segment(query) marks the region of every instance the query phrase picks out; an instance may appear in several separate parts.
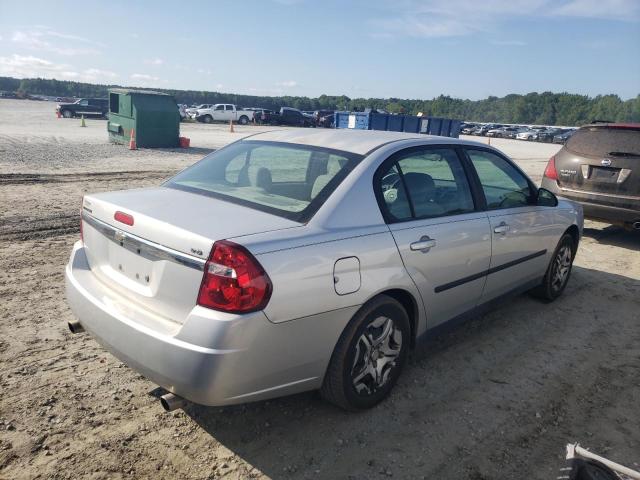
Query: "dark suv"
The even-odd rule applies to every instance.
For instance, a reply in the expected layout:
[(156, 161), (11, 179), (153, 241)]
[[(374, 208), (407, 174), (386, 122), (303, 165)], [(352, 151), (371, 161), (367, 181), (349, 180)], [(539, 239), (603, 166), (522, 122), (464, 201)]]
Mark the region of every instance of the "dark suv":
[(315, 122), (312, 117), (306, 115), (298, 109), (286, 107), (282, 107), (279, 113), (274, 113), (266, 117), (266, 123), (273, 125), (282, 125), (306, 127), (315, 126)]
[(541, 186), (558, 195), (582, 203), (585, 217), (606, 221), (608, 223), (621, 225), (628, 229), (640, 230), (640, 124), (603, 123), (584, 126), (571, 135), (557, 154), (548, 161)]
[(108, 116), (109, 106), (107, 99), (86, 98), (82, 98), (73, 103), (62, 103), (58, 104), (56, 110), (59, 111), (62, 116), (66, 118), (78, 117), (83, 115), (86, 116), (98, 116), (106, 118)]

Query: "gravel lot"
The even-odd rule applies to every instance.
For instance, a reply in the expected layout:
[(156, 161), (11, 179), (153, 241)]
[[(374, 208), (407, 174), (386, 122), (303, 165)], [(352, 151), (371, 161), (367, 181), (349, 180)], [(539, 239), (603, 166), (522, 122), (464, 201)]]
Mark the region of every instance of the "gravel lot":
[[(106, 353), (87, 335), (72, 336), (65, 327), (71, 315), (64, 298), (63, 268), (78, 233), (78, 214), (82, 193), (153, 185), (230, 141), (261, 130), (260, 126), (237, 127), (234, 135), (223, 125), (185, 124), (182, 129), (194, 148), (132, 151), (107, 143), (105, 121), (89, 119), (87, 128), (80, 128), (80, 120), (55, 119), (53, 103), (0, 100), (0, 389), (0, 479), (245, 478), (312, 478), (544, 479), (554, 478), (563, 458), (565, 443), (576, 441), (616, 461), (640, 469), (640, 236), (601, 223), (587, 222), (573, 275), (563, 298), (547, 306), (525, 295), (505, 303), (501, 308), (430, 341), (419, 348), (389, 400), (369, 412), (349, 415), (322, 402), (314, 393), (224, 409), (195, 406), (170, 414), (164, 413), (157, 400), (159, 389)], [(557, 146), (497, 139), (491, 142), (514, 158), (537, 181)]]

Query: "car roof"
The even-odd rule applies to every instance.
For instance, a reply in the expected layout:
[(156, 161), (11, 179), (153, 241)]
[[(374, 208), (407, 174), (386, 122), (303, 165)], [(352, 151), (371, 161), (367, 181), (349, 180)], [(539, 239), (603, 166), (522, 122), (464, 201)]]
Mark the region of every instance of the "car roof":
[(427, 143), (448, 143), (477, 145), (477, 142), (459, 140), (455, 138), (398, 132), (370, 130), (336, 129), (306, 129), (286, 129), (270, 131), (254, 135), (247, 138), (249, 140), (292, 143), (320, 147), (330, 148), (364, 155), (387, 143), (408, 140), (423, 140)]

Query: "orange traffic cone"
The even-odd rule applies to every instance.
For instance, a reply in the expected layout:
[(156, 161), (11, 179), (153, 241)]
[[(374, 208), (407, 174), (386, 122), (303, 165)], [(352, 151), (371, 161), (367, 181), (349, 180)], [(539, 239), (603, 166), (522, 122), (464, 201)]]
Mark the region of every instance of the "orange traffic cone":
[(58, 119), (61, 118), (61, 114), (59, 110), (56, 110), (56, 114)]
[(129, 145), (129, 149), (132, 150), (136, 150), (137, 148), (135, 137), (135, 130), (133, 129), (131, 129), (131, 133)]
[(233, 120), (230, 120), (230, 127), (229, 131), (230, 133), (234, 133), (234, 129)]

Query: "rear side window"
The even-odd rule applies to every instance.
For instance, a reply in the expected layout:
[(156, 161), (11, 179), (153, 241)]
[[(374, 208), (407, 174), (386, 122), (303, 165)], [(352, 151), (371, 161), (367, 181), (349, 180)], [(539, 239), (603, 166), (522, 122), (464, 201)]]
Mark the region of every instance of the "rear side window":
[(303, 145), (253, 141), (241, 141), (211, 154), (192, 167), (182, 172), (168, 182), (164, 186), (206, 195), (258, 209), (300, 222), (308, 221), (331, 193), (363, 157), (351, 153)]
[(640, 129), (629, 129), (606, 127), (584, 127), (575, 132), (568, 140), (565, 145), (567, 149), (576, 153), (581, 154), (597, 156), (604, 156), (620, 154), (627, 154), (640, 155)]
[(383, 200), (383, 206), (387, 211), (388, 217), (397, 221), (445, 216), (472, 212), (475, 208), (466, 175), (455, 150), (427, 148), (429, 149), (412, 149), (397, 157), (396, 161), (380, 174), (379, 193)]

